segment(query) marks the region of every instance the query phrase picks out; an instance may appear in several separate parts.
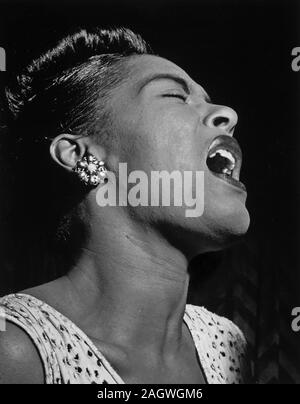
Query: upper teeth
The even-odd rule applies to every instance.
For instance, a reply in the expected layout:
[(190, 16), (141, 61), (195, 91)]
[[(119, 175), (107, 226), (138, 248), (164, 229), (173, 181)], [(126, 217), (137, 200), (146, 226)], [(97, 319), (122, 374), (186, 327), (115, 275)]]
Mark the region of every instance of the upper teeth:
[(231, 152), (227, 151), (229, 150), (221, 149), (217, 149), (214, 153), (209, 156), (212, 158), (216, 156), (216, 154), (220, 154), (221, 156), (226, 158), (230, 160), (233, 165), (235, 165), (236, 160), (235, 159)]
[(236, 161), (234, 157), (230, 151), (223, 149), (218, 149), (208, 157), (212, 158), (214, 157), (218, 154), (225, 158), (227, 158), (231, 163), (230, 167), (225, 168), (222, 170), (224, 174), (230, 174), (233, 169), (234, 169)]

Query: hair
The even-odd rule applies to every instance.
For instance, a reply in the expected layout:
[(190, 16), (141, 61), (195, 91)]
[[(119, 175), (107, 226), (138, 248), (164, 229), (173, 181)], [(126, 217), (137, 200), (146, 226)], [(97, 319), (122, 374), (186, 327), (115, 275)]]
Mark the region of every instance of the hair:
[[(71, 133), (89, 136), (100, 135), (108, 124), (110, 116), (107, 102), (110, 92), (130, 74), (125, 62), (132, 55), (152, 54), (151, 48), (140, 36), (125, 28), (97, 29), (90, 30), (81, 29), (63, 39), (53, 48), (34, 60), (17, 74), (10, 74), (5, 88), (1, 111), (6, 122), (2, 130), (2, 168), (6, 189), (10, 189), (9, 205), (11, 222), (8, 221), (13, 239), (13, 251), (26, 240), (26, 252), (29, 240), (32, 247), (40, 250), (40, 243), (36, 240), (44, 240), (49, 254), (53, 256), (60, 251), (64, 256), (69, 255), (75, 258), (77, 249), (84, 238), (84, 228), (81, 223), (78, 206), (88, 190), (82, 186), (77, 178), (66, 173), (52, 159), (49, 152), (49, 141), (62, 133)], [(63, 258), (63, 266), (68, 267), (67, 259)]]

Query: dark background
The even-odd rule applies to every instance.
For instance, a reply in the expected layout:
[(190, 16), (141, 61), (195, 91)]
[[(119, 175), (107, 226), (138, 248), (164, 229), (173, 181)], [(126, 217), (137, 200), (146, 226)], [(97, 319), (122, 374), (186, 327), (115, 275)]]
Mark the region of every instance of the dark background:
[[(141, 34), (152, 46), (155, 52), (175, 62), (206, 89), (214, 102), (231, 106), (238, 112), (240, 120), (235, 134), (244, 152), (242, 178), (249, 192), (247, 205), (251, 215), (251, 226), (248, 234), (240, 244), (224, 252), (200, 257), (191, 264), (192, 282), (189, 297), (190, 302), (205, 306), (231, 318), (242, 328), (249, 342), (255, 381), (261, 383), (300, 383), (300, 332), (291, 331), (292, 307), (300, 307), (299, 198), (300, 181), (298, 160), (299, 152), (300, 107), (299, 86), (300, 72), (293, 72), (291, 50), (300, 45), (300, 1), (251, 1), (181, 0), (123, 1), (109, 0), (89, 1), (0, 1), (0, 46), (5, 48), (7, 53), (7, 72), (25, 64), (42, 51), (54, 45), (61, 36), (79, 26), (126, 26)], [(0, 294), (15, 291), (49, 278), (42, 265), (38, 274), (25, 259), (24, 265), (14, 266), (5, 251), (0, 251), (2, 263), (0, 270)], [(9, 230), (2, 230), (1, 238), (10, 238)], [(0, 73), (1, 83), (5, 82), (5, 73)], [(1, 198), (5, 201), (5, 190), (1, 190)], [(18, 195), (21, 204), (25, 195)], [(23, 174), (26, 181), (26, 169)]]

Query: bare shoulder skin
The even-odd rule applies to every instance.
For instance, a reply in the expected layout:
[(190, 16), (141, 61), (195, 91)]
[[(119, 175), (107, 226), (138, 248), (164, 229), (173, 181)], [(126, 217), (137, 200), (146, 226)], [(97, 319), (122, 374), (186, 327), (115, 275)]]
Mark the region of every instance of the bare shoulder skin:
[(30, 338), (21, 328), (7, 321), (6, 331), (0, 332), (0, 384), (44, 384), (44, 372), (42, 362), (38, 352)]

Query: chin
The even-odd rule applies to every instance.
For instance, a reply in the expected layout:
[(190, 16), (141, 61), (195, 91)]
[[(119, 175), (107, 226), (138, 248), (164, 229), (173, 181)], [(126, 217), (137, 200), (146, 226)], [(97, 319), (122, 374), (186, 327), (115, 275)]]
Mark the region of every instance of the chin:
[(169, 212), (167, 219), (161, 223), (160, 229), (166, 238), (177, 248), (181, 250), (186, 255), (189, 260), (198, 255), (209, 252), (218, 251), (229, 247), (239, 241), (246, 233), (249, 227), (250, 219), (248, 211), (242, 201), (231, 204), (218, 204), (204, 210), (204, 214), (198, 218), (186, 218), (183, 212), (179, 215), (174, 214), (176, 211)]
[(198, 240), (198, 244), (193, 242), (194, 251), (190, 251), (190, 258), (203, 253), (223, 250), (239, 242), (247, 232), (250, 224), (250, 217), (245, 205), (241, 203), (233, 209), (219, 209), (218, 212), (214, 210), (206, 213), (199, 224), (198, 229), (194, 234), (194, 241)]
[(221, 250), (228, 247), (237, 242), (247, 233), (250, 223), (250, 217), (247, 209), (243, 204), (240, 208), (235, 210), (231, 212), (226, 211), (226, 215), (221, 215), (216, 219), (212, 234), (212, 247), (211, 251)]

